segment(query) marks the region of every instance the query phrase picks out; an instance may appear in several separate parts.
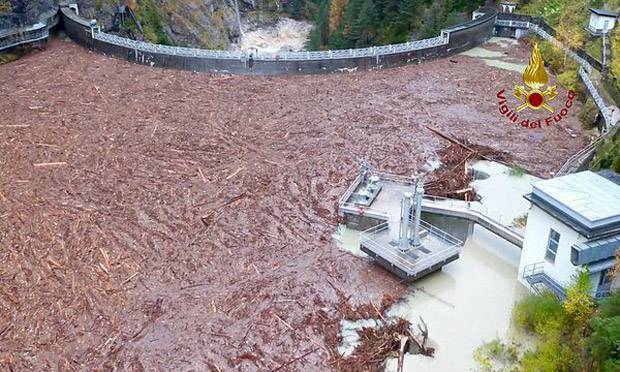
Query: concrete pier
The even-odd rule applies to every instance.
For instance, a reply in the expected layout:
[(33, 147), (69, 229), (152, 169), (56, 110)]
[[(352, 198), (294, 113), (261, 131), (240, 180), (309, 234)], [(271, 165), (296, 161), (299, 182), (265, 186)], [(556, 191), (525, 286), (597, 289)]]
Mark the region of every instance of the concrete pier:
[[(391, 175), (374, 173), (370, 178), (364, 171), (359, 175), (340, 201), (340, 211), (349, 227), (363, 231), (360, 240), (360, 249), (374, 259), (379, 264), (401, 278), (407, 280), (415, 280), (440, 269), (444, 265), (459, 258), (462, 241), (418, 218), (411, 219), (414, 203), (415, 180)], [(381, 190), (377, 193), (367, 193), (369, 178), (373, 184), (370, 190)], [(417, 211), (413, 216), (419, 216), (421, 207)], [(370, 202), (364, 195), (373, 197)], [(420, 200), (423, 191), (419, 191)]]

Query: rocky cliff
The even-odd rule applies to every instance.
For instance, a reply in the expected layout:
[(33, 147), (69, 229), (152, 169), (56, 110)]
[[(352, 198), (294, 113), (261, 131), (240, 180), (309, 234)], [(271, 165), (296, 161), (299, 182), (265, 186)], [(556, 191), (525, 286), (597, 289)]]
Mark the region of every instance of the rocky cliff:
[[(239, 24), (236, 11), (235, 0), (176, 0), (172, 1), (154, 0), (136, 0), (131, 2), (137, 18), (143, 26), (145, 40), (165, 44), (220, 49), (225, 48), (240, 36)], [(82, 15), (91, 18), (96, 18), (102, 22), (104, 27), (111, 25), (120, 0), (78, 0)], [(261, 1), (249, 0), (244, 1), (238, 0), (241, 17), (245, 13), (258, 11), (263, 12), (278, 12), (277, 0), (265, 0)], [(132, 24), (125, 24), (126, 31), (131, 31)]]
[(0, 31), (10, 28), (34, 24), (34, 23), (38, 22), (40, 14), (54, 8), (58, 2), (57, 0), (0, 0)]
[[(100, 21), (104, 29), (111, 26), (119, 5), (130, 4), (145, 33), (140, 36), (131, 20), (125, 23), (119, 32), (126, 35), (134, 35), (147, 41), (164, 44), (219, 49), (226, 48), (240, 36), (239, 22), (236, 9), (236, 1), (238, 1), (240, 16), (254, 23), (258, 20), (268, 21), (273, 24), (277, 23), (282, 3), (276, 0), (82, 0), (77, 0), (81, 15), (87, 18), (94, 18)], [(23, 25), (30, 25), (36, 23), (40, 14), (57, 6), (58, 0), (0, 0), (0, 30)]]

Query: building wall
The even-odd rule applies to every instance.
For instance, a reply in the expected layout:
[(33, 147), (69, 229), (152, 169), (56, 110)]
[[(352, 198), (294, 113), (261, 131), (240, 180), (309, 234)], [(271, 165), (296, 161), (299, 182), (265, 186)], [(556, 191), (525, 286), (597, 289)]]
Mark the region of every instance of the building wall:
[[(585, 238), (563, 223), (551, 216), (535, 205), (532, 205), (528, 217), (523, 246), (519, 267), (519, 279), (523, 284), (527, 286), (522, 277), (525, 266), (540, 262), (545, 262), (545, 272), (551, 277), (564, 286), (570, 282), (572, 276), (578, 268), (572, 264), (570, 260), (571, 246), (577, 242), (586, 240)], [(560, 234), (560, 239), (555, 261), (553, 264), (545, 260), (545, 255), (549, 234), (551, 227)], [(594, 281), (599, 278), (593, 278)]]
[(612, 29), (615, 25), (615, 18), (609, 17), (603, 17), (596, 14), (591, 14), (589, 25), (590, 29), (600, 30), (602, 31), (605, 24), (605, 20), (608, 20), (609, 22), (608, 26), (608, 30)]

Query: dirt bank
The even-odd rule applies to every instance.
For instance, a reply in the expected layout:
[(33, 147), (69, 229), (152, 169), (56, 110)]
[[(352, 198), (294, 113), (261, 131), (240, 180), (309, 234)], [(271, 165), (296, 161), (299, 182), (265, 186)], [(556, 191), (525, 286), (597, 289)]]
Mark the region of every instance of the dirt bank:
[[(364, 158), (380, 169), (409, 174), (422, 167), (426, 159), (447, 143), (425, 129), (426, 124), (455, 137), (508, 152), (514, 160), (536, 174), (547, 175), (584, 144), (559, 127), (528, 130), (509, 125), (498, 115), (495, 92), (519, 78), (516, 73), (489, 67), (482, 61), (463, 56), (384, 71), (323, 76), (285, 77), (228, 77), (147, 68), (93, 54), (66, 41), (53, 40), (47, 50), (0, 67), (0, 370), (86, 369), (115, 366), (135, 370), (275, 369), (284, 365), (291, 370), (308, 364), (322, 370), (328, 369), (331, 349), (325, 347), (323, 335), (303, 322), (318, 312), (335, 317), (336, 290), (344, 292), (354, 303), (379, 302), (384, 294), (398, 295), (404, 290), (395, 279), (367, 261), (338, 250), (331, 237), (337, 221), (336, 201), (356, 174), (358, 159)], [(578, 123), (575, 116), (561, 121), (577, 131)], [(527, 61), (528, 49), (516, 49), (520, 60)]]

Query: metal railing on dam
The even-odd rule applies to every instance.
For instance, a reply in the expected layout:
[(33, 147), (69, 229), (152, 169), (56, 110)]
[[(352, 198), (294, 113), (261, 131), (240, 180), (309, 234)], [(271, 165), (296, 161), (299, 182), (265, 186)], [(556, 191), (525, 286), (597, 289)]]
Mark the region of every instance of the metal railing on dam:
[(93, 35), (96, 40), (142, 52), (165, 54), (178, 56), (208, 58), (216, 58), (246, 61), (251, 58), (257, 61), (292, 61), (323, 60), (365, 57), (373, 57), (419, 50), (449, 44), (449, 33), (443, 32), (441, 36), (398, 44), (363, 48), (320, 51), (286, 51), (274, 53), (273, 52), (213, 50), (194, 48), (170, 46), (149, 43), (125, 38), (103, 32), (95, 31)]
[(52, 9), (44, 13), (43, 12), (39, 18), (39, 22), (33, 25), (24, 27), (19, 27), (1, 31), (0, 34), (0, 51), (20, 45), (31, 43), (47, 39), (49, 36), (49, 30), (54, 27), (59, 23), (60, 17), (58, 9)]
[(185, 70), (257, 75), (280, 74), (306, 74), (387, 68), (451, 55), (474, 47), (482, 43), (492, 36), (497, 12), (495, 8), (489, 7), (480, 9), (482, 16), (454, 27), (443, 29), (437, 37), (396, 44), (363, 48), (319, 51), (287, 51), (272, 53), (255, 51), (231, 51), (169, 46), (128, 39), (100, 31), (95, 23), (78, 16), (67, 8), (61, 7), (66, 34), (77, 43), (94, 50), (138, 63), (155, 67), (172, 68)]

